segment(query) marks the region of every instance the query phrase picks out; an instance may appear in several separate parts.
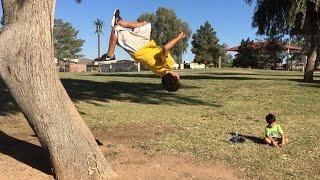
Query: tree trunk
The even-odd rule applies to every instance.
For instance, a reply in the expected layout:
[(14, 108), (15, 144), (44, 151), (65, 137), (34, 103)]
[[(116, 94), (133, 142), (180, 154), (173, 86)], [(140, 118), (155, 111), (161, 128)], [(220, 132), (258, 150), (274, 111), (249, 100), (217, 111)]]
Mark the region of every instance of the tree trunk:
[(318, 67), (319, 62), (320, 58), (320, 47), (318, 44), (317, 57), (315, 63), (315, 70), (314, 68), (315, 71), (319, 70)]
[[(277, 65), (277, 53), (275, 52), (273, 52), (273, 56), (274, 66), (274, 70), (278, 70)], [(274, 51), (276, 51), (275, 49)]]
[(98, 31), (98, 58), (100, 58), (100, 33)]
[(55, 69), (53, 47), (52, 31), (55, 0), (23, 0), (2, 0), (2, 4), (5, 18), (5, 25), (3, 30), (0, 34), (0, 75), (34, 131), (37, 135), (43, 148), (49, 153), (55, 176), (58, 179), (105, 179), (113, 173), (95, 141), (95, 139), (70, 99), (61, 83), (57, 73)]
[(318, 43), (316, 39), (317, 36), (313, 35), (312, 35), (310, 40), (311, 48), (311, 52), (308, 58), (306, 68), (305, 67), (304, 81), (309, 83), (313, 81), (313, 75), (315, 68), (315, 66), (317, 58)]

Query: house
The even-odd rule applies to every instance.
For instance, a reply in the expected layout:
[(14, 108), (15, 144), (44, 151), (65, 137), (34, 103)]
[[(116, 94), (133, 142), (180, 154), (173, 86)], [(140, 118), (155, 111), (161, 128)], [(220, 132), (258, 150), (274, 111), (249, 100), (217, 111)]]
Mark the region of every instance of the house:
[(60, 72), (87, 72), (87, 66), (89, 66), (94, 62), (91, 60), (86, 58), (72, 59), (68, 59), (66, 58), (61, 61), (56, 61), (57, 66), (57, 70)]
[(134, 62), (136, 61), (128, 60), (115, 60), (113, 61), (108, 61), (103, 63), (99, 63), (101, 73), (102, 72), (125, 72), (136, 71), (145, 70), (145, 67), (140, 67), (140, 63)]
[(70, 64), (66, 66), (66, 70), (68, 70), (65, 72), (87, 72), (87, 68), (86, 64)]
[(205, 64), (191, 63), (187, 63), (183, 66), (186, 68), (191, 69), (202, 69), (206, 68)]
[[(300, 47), (298, 47), (293, 45), (287, 44), (283, 46), (284, 50), (289, 54), (290, 53), (297, 53), (301, 52), (302, 48)], [(255, 49), (256, 49), (263, 46), (266, 46), (271, 43), (269, 42), (252, 42), (254, 41), (250, 42), (250, 46)], [(241, 47), (242, 46), (237, 46), (235, 47), (234, 47), (226, 49), (226, 51), (230, 51), (239, 52), (239, 51)], [(280, 43), (277, 44), (281, 45)]]
[[(302, 53), (302, 48), (294, 45), (288, 44), (283, 44), (279, 42), (275, 42), (275, 44), (271, 42), (266, 41), (264, 42), (259, 42), (249, 41), (248, 44), (251, 48), (256, 49), (258, 49), (262, 47), (266, 48), (269, 46), (274, 47), (275, 45), (279, 47), (278, 48), (279, 50), (280, 48), (285, 55), (283, 58), (278, 60), (280, 63), (267, 64), (264, 68), (270, 69), (283, 70), (285, 69), (289, 70), (293, 70), (294, 69), (292, 65), (292, 63), (290, 59), (292, 56), (292, 54)], [(238, 46), (226, 49), (226, 51), (238, 52), (239, 53), (242, 47), (242, 45)], [(285, 64), (282, 63), (286, 61), (288, 62)], [(301, 67), (301, 63), (297, 66)]]

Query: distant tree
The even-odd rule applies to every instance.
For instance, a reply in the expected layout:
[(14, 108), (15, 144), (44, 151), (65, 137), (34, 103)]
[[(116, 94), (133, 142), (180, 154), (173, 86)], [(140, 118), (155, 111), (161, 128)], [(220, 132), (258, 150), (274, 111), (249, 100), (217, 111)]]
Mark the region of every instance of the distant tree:
[(54, 40), (55, 56), (58, 60), (62, 60), (65, 58), (78, 58), (83, 56), (80, 53), (82, 49), (83, 43), (84, 45), (84, 40), (76, 38), (79, 32), (79, 31), (74, 28), (71, 24), (60, 19), (55, 19), (54, 22), (53, 34)]
[(156, 18), (155, 14), (151, 13), (145, 13), (141, 15), (140, 15), (137, 20), (139, 22), (145, 21), (150, 22), (151, 22), (154, 27), (155, 20), (156, 22)]
[[(300, 35), (293, 35), (291, 38), (291, 44), (295, 45), (302, 48), (301, 52), (297, 53), (294, 53), (292, 59), (298, 60), (298, 62), (304, 62), (306, 57), (310, 54), (312, 53), (311, 44), (310, 36)], [(320, 57), (320, 46), (318, 46), (317, 54), (317, 58), (315, 64), (315, 69), (317, 69), (317, 65), (319, 65)], [(320, 42), (320, 36), (317, 41)]]
[(277, 37), (272, 37), (268, 38), (266, 42), (267, 42), (265, 46), (259, 48), (263, 48), (268, 53), (270, 58), (270, 62), (273, 63), (273, 69), (277, 69), (277, 63), (281, 63), (282, 61), (282, 57), (281, 57), (283, 54), (285, 49), (284, 47), (284, 43), (282, 41), (281, 37), (279, 37), (275, 36)]
[(224, 67), (232, 67), (233, 63), (233, 56), (231, 54), (227, 54), (222, 58), (222, 62), (221, 66)]
[(158, 44), (162, 46), (168, 42), (175, 37), (181, 31), (185, 32), (187, 36), (183, 41), (178, 42), (174, 47), (172, 51), (172, 54), (178, 63), (182, 63), (182, 54), (187, 51), (188, 44), (188, 40), (190, 37), (191, 32), (190, 28), (188, 24), (177, 17), (175, 11), (172, 9), (165, 8), (161, 7), (159, 7), (156, 12), (155, 14), (149, 13), (145, 13), (139, 16), (138, 21), (147, 21), (152, 23), (152, 28), (151, 39), (155, 40)]
[[(316, 66), (315, 65), (319, 55), (318, 55), (320, 43), (320, 0), (257, 0), (257, 6), (254, 14), (253, 21), (253, 27), (258, 27), (258, 33), (268, 35), (288, 34), (308, 36), (310, 39), (310, 48), (311, 50), (308, 57), (307, 64), (304, 76), (304, 82), (313, 82), (313, 73)], [(245, 0), (249, 3), (255, 0)]]
[(290, 44), (297, 46), (302, 48), (304, 52), (310, 52), (310, 40), (309, 36), (297, 35), (292, 35), (289, 40), (290, 42)]
[(100, 58), (100, 50), (101, 46), (100, 42), (101, 34), (103, 34), (103, 32), (104, 22), (100, 19), (96, 19), (94, 22), (95, 28), (96, 28), (95, 32), (98, 36), (98, 58)]
[[(260, 46), (259, 48), (255, 50), (255, 54), (254, 55), (256, 63), (253, 64), (256, 64), (256, 68), (261, 69), (269, 68), (271, 65), (272, 64), (274, 65), (273, 68), (275, 68), (275, 65), (274, 60), (276, 60), (277, 63), (279, 59), (280, 58), (277, 58), (273, 60), (270, 54), (266, 48), (262, 46), (262, 47)], [(279, 55), (278, 53), (277, 55)]]
[(192, 39), (193, 39), (191, 43), (193, 47), (192, 47), (191, 51), (195, 54), (195, 62), (207, 64), (213, 63), (214, 65), (218, 65), (219, 56), (220, 58), (223, 54), (223, 47), (219, 44), (219, 40), (216, 35), (216, 33), (209, 22), (207, 20), (204, 25), (201, 25), (197, 32), (193, 34)]
[(282, 58), (281, 57), (283, 50), (283, 48), (282, 43), (279, 42), (274, 40), (274, 41), (267, 40), (266, 42), (254, 42), (248, 38), (247, 40), (242, 39), (238, 54), (237, 53), (236, 57), (233, 62), (233, 66), (238, 67), (264, 68), (266, 68), (268, 65), (273, 64), (272, 68), (276, 68), (276, 63), (279, 63)]
[(241, 67), (248, 68), (246, 67), (257, 68), (258, 66), (257, 59), (255, 56), (257, 55), (257, 51), (251, 44), (251, 42), (249, 38), (246, 40), (242, 40), (239, 48), (238, 55), (237, 53), (233, 62), (233, 66), (236, 67)]
[(221, 55), (222, 53), (221, 60), (221, 67), (232, 67), (233, 63), (233, 56), (231, 54), (227, 54), (226, 48), (227, 50), (228, 46), (228, 45), (224, 43), (223, 45), (222, 43)]
[(290, 57), (290, 60), (293, 61), (300, 63), (303, 63), (305, 61), (305, 57), (310, 53), (310, 38), (309, 40), (308, 36), (294, 35), (292, 35), (288, 41), (292, 45), (294, 45), (302, 48), (301, 52), (292, 54), (292, 57)]

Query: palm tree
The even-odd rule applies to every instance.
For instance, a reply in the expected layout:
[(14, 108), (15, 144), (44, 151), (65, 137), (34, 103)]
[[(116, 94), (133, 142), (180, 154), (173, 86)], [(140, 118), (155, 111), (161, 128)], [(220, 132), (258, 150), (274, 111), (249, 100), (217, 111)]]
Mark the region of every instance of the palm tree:
[(100, 38), (102, 33), (103, 35), (103, 31), (104, 23), (102, 20), (98, 19), (97, 18), (94, 22), (95, 28), (96, 26), (96, 30), (95, 32), (98, 36), (98, 58), (100, 58)]

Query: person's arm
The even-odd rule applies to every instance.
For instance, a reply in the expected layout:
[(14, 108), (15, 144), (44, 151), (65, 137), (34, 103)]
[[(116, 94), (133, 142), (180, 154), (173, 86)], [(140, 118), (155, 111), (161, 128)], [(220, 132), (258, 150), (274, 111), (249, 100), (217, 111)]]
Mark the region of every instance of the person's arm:
[(278, 129), (279, 133), (281, 136), (282, 140), (280, 146), (281, 148), (284, 144), (285, 146), (285, 137), (284, 132), (280, 125), (278, 125)]
[(177, 36), (170, 41), (164, 45), (163, 50), (163, 54), (165, 57), (168, 56), (168, 55), (170, 51), (174, 46), (177, 43), (181, 40), (185, 38), (186, 36), (187, 35), (183, 32), (180, 32)]
[(267, 136), (267, 137), (271, 142), (272, 145), (276, 147), (279, 147), (278, 143), (275, 141), (274, 140), (272, 137)]
[(281, 136), (282, 140), (280, 146), (281, 147), (283, 147), (285, 144), (286, 138), (284, 133), (282, 133)]

